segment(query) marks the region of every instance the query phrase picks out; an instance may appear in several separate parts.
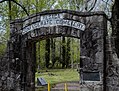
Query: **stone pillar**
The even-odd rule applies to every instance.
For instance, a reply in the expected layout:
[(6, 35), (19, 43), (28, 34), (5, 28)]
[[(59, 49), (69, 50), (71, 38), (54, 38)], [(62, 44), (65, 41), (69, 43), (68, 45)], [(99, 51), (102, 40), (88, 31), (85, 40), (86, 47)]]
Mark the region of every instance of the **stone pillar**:
[(20, 61), (21, 63), (20, 54), (21, 45), (21, 41), (20, 37), (21, 37), (20, 31), (22, 27), (22, 20), (17, 20), (13, 22), (11, 22), (10, 27), (10, 38), (8, 44), (8, 50), (7, 48), (8, 56), (9, 64), (9, 68), (8, 72), (9, 70), (9, 75), (7, 79), (7, 85), (8, 91), (11, 90), (15, 91), (19, 91), (21, 90), (20, 87), (20, 75), (21, 77), (20, 68)]
[(36, 46), (34, 42), (28, 42), (27, 44), (27, 48), (25, 49), (26, 51), (25, 50), (26, 54), (25, 57), (26, 55), (25, 59), (26, 58), (24, 61), (26, 65), (24, 65), (24, 69), (26, 69), (25, 73), (24, 71), (25, 80), (24, 78), (25, 85), (24, 83), (25, 87), (25, 91), (35, 91), (35, 72), (36, 58)]
[(80, 42), (81, 54), (81, 61), (80, 65), (81, 69), (80, 71), (81, 79), (80, 78), (81, 91), (104, 91), (103, 87), (104, 85), (104, 65), (106, 60), (105, 59), (105, 51), (104, 47), (105, 49), (104, 43), (105, 45), (105, 40), (106, 22), (103, 15), (98, 15), (100, 16), (95, 15), (93, 16), (86, 17), (85, 21), (86, 25), (86, 29), (83, 33), (81, 30), (80, 37), (81, 41), (80, 39), (81, 44)]
[(2, 62), (3, 65), (1, 66), (2, 68), (2, 74), (1, 72), (2, 77), (0, 79), (1, 83), (0, 81), (1, 84), (0, 91), (20, 91), (20, 64), (19, 66), (20, 61), (20, 57), (19, 52), (20, 54), (19, 50), (20, 52), (20, 31), (19, 31), (22, 27), (22, 20), (17, 20), (13, 22), (11, 22), (10, 27), (10, 38), (7, 44), (6, 54), (4, 56)]

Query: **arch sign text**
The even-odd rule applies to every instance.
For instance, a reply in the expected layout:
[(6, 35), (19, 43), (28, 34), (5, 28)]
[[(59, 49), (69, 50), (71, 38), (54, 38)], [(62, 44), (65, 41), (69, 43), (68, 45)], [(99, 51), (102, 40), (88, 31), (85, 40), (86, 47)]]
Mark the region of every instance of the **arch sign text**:
[(44, 15), (40, 17), (40, 21), (34, 23), (28, 26), (24, 27), (22, 33), (23, 35), (30, 31), (43, 27), (48, 27), (51, 26), (49, 27), (56, 26), (66, 26), (71, 27), (84, 31), (85, 29), (85, 25), (82, 23), (78, 21), (71, 20), (65, 19), (63, 19), (63, 14), (51, 14), (47, 15)]

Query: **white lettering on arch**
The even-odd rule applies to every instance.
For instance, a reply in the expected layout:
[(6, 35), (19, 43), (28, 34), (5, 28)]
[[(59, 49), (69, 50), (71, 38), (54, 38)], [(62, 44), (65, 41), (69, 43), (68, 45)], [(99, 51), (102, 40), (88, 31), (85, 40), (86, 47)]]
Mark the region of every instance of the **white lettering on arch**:
[(84, 31), (85, 29), (85, 25), (82, 23), (77, 21), (71, 20), (67, 20), (63, 19), (63, 15), (61, 14), (54, 14), (56, 15), (52, 14), (51, 15), (47, 15), (41, 16), (41, 21), (34, 23), (24, 28), (23, 29), (22, 33), (23, 35), (30, 31), (43, 27), (48, 27), (57, 26), (61, 25), (59, 26), (66, 26), (71, 27)]

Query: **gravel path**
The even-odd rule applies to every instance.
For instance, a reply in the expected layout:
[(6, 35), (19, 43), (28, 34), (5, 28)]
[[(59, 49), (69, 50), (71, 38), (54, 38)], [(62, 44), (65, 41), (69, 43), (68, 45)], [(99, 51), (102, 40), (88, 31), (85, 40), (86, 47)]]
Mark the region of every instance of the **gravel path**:
[[(80, 91), (79, 88), (79, 82), (77, 81), (72, 81), (70, 82), (66, 82), (60, 83), (56, 84), (52, 89), (51, 87), (51, 91), (65, 91), (65, 83), (67, 84), (68, 91)], [(44, 91), (48, 91), (46, 88), (45, 90), (41, 90)], [(38, 91), (42, 91), (40, 90), (35, 90)], [(37, 87), (36, 86), (36, 88), (37, 88)]]
[[(73, 81), (75, 82), (65, 82), (67, 83), (68, 91), (79, 91), (79, 82), (77, 81)], [(59, 83), (55, 85), (54, 88), (53, 87), (51, 91), (64, 91), (65, 85), (65, 83)]]

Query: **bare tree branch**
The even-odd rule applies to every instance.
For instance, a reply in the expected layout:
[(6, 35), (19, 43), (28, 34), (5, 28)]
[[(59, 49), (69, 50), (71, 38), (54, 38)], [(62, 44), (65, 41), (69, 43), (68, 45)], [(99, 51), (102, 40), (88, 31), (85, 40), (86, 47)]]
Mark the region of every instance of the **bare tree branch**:
[(92, 11), (94, 8), (96, 4), (97, 0), (95, 0), (94, 4), (93, 5), (90, 9), (89, 11), (88, 9), (88, 12)]
[(16, 1), (14, 0), (0, 0), (0, 3), (2, 3), (6, 1), (12, 1), (22, 8), (25, 12), (27, 15), (28, 17), (29, 15), (29, 14), (25, 8), (26, 7), (24, 7)]
[(25, 12), (27, 15), (28, 17), (29, 15), (29, 14), (25, 8), (26, 7), (24, 7), (20, 4), (14, 0), (10, 0), (12, 1), (22, 8)]
[[(102, 0), (103, 2), (110, 6), (112, 6), (112, 4), (110, 4), (109, 5), (108, 0), (107, 1), (103, 0)], [(112, 2), (113, 2), (113, 1), (112, 0)]]

